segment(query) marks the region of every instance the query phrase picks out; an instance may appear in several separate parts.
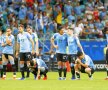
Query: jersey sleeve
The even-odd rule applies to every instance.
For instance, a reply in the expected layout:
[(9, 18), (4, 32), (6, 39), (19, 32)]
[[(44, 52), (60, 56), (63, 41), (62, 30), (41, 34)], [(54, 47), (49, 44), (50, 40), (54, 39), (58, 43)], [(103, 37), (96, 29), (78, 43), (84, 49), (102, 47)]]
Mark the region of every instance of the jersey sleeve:
[(93, 60), (87, 55), (85, 56), (86, 62), (85, 63), (86, 65), (90, 65), (90, 61)]
[(29, 40), (32, 39), (31, 35), (28, 33), (26, 33), (26, 35)]
[(55, 38), (56, 40), (57, 34), (56, 32), (53, 36), (54, 40)]
[(17, 36), (17, 43), (20, 43), (19, 34)]

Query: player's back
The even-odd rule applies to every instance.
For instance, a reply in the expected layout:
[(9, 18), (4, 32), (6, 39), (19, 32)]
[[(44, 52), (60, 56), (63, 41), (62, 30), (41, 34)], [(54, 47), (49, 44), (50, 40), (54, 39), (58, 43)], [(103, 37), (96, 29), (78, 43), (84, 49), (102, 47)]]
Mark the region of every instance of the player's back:
[(77, 42), (77, 38), (74, 36), (69, 36), (68, 34), (68, 40), (67, 38), (68, 44), (68, 51), (69, 49), (68, 53), (71, 54), (76, 54), (78, 50), (77, 49), (78, 47)]

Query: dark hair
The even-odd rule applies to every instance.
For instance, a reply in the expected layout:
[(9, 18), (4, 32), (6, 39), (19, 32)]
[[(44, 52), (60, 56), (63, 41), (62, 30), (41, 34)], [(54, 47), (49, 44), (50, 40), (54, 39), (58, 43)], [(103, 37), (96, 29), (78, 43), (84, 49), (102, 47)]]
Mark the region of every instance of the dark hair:
[(30, 62), (30, 66), (34, 66), (34, 61), (32, 59)]
[(82, 56), (84, 54), (80, 51), (77, 52), (77, 57)]
[(64, 27), (61, 25), (59, 26), (58, 27), (58, 31), (59, 31)]

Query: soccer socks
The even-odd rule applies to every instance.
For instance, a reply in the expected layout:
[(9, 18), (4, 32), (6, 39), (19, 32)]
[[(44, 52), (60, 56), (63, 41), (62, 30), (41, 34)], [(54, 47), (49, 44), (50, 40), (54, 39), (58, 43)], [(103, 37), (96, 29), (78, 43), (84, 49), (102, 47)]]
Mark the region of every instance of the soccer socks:
[(65, 78), (67, 73), (67, 68), (65, 67), (63, 68), (64, 76)]
[(78, 72), (76, 72), (77, 79), (80, 79), (80, 73)]
[(3, 65), (3, 74), (6, 75), (6, 65)]
[(71, 71), (72, 77), (75, 77), (75, 71), (74, 67), (75, 66), (71, 67)]
[(0, 69), (0, 78), (4, 77), (3, 76), (3, 69)]
[(16, 69), (15, 65), (12, 65), (13, 71), (13, 75), (16, 75)]
[(63, 68), (59, 67), (58, 68), (59, 77), (62, 77), (62, 69)]
[(30, 75), (30, 72), (28, 66), (27, 69), (27, 73), (26, 77), (27, 79)]
[(108, 66), (106, 69), (107, 73), (107, 78), (108, 76)]

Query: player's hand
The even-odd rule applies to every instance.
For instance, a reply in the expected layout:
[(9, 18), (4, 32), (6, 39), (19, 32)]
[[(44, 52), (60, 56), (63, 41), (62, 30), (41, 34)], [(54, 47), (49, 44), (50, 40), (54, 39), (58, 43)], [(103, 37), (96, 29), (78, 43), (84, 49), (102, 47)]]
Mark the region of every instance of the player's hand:
[(58, 49), (58, 46), (56, 45), (54, 45), (54, 48)]

